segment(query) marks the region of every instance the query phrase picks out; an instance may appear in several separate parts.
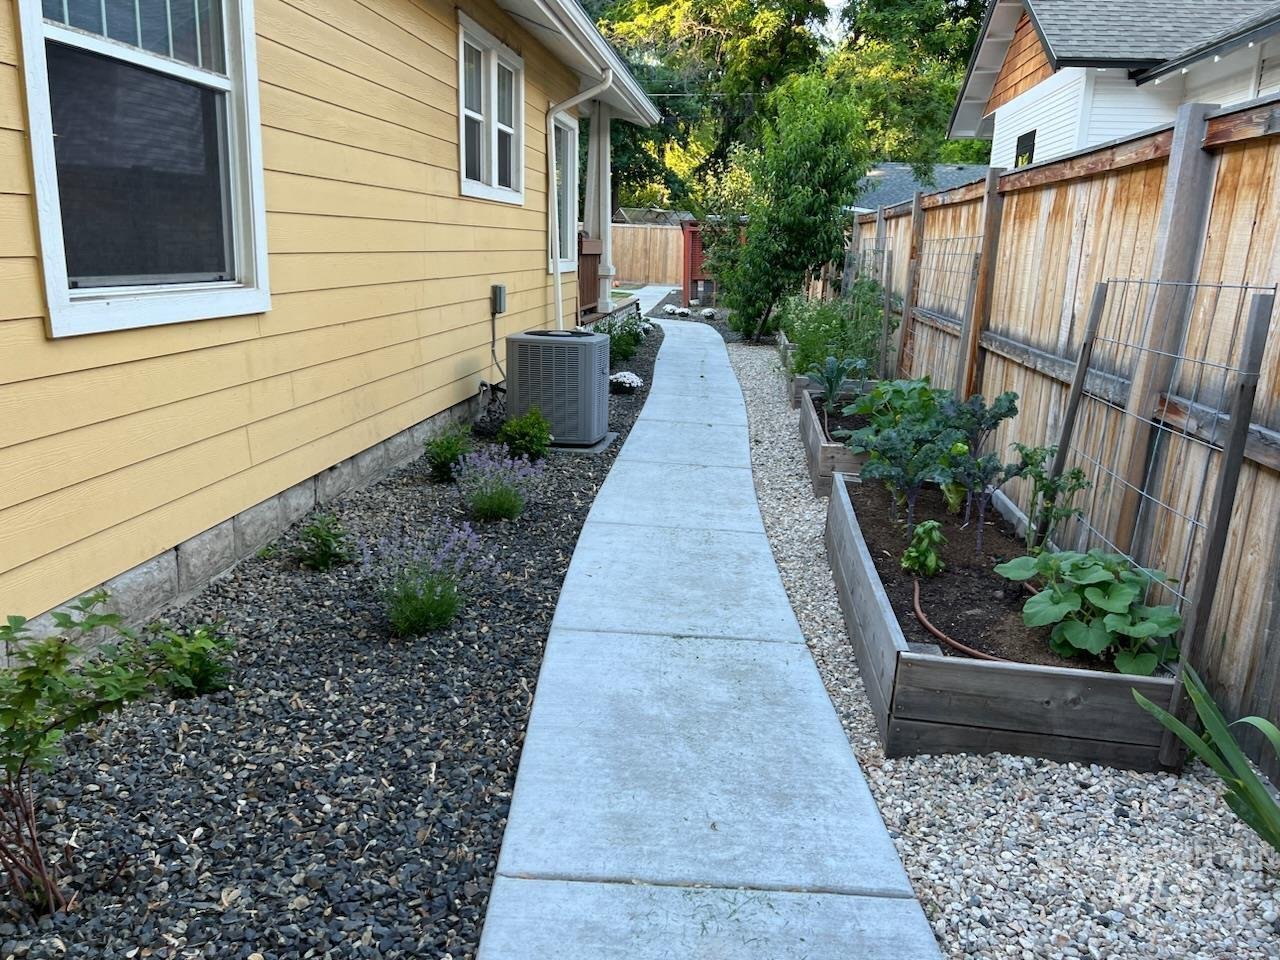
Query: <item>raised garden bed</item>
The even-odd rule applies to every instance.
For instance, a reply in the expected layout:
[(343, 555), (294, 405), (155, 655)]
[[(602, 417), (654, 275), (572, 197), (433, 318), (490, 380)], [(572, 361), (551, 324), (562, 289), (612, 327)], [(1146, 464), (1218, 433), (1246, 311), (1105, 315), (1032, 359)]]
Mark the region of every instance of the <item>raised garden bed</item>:
[[(856, 477), (866, 459), (866, 454), (856, 453), (842, 442), (831, 437), (824, 425), (822, 413), (818, 408), (822, 401), (822, 393), (812, 390), (806, 390), (801, 394), (799, 426), (814, 494), (818, 496), (826, 496), (831, 492), (833, 475), (840, 473)], [(840, 417), (837, 422), (830, 423), (832, 431), (844, 425), (851, 429), (864, 424), (845, 422), (849, 418)], [(853, 396), (849, 395), (847, 400), (852, 401)]]
[[(892, 551), (877, 544), (875, 552), (895, 593), (893, 601), (860, 525), (851, 492), (860, 486), (837, 474), (829, 501), (825, 537), (839, 602), (887, 755), (1001, 752), (1145, 770), (1158, 769), (1163, 728), (1133, 701), (1134, 688), (1157, 704), (1169, 704), (1175, 686), (1172, 677), (1143, 678), (1058, 663), (996, 662), (943, 654), (937, 645), (919, 642), (929, 636), (917, 622), (887, 564), (897, 564), (903, 544)], [(1015, 613), (1021, 600), (996, 582), (978, 578), (967, 602), (950, 594), (938, 608), (937, 625), (958, 640), (994, 644), (1011, 635), (1002, 618)], [(984, 641), (956, 635), (966, 624), (985, 620)], [(1018, 651), (1010, 638), (1007, 656)]]

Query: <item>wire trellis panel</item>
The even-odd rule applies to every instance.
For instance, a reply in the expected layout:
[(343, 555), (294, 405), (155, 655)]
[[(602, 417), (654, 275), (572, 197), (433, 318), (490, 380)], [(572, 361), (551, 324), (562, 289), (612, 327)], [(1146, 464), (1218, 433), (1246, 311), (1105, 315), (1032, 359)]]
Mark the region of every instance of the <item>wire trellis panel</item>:
[(976, 278), (976, 267), (983, 239), (981, 235), (937, 238), (925, 238), (921, 244), (919, 254), (919, 274), (916, 306), (937, 317), (957, 323), (962, 322), (970, 305)]

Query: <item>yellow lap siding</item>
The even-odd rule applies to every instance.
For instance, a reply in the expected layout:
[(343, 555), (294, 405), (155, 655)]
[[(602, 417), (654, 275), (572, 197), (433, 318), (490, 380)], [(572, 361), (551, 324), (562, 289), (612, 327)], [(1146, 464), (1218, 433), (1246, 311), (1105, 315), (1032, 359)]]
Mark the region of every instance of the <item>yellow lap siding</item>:
[[(45, 338), (42, 289), (11, 2), (0, 9), (0, 355), (0, 473), (0, 613), (37, 614), (473, 394), (481, 377), (490, 377), (488, 291), (490, 283), (507, 283), (509, 310), (499, 321), (499, 335), (553, 322), (552, 292), (546, 264), (545, 112), (548, 103), (576, 93), (579, 81), (492, 3), (475, 0), (463, 8), (525, 57), (524, 206), (484, 202), (458, 195), (456, 12), (438, 0), (259, 0), (257, 28), (272, 307), (270, 313), (56, 341)], [(572, 318), (577, 302), (576, 276), (564, 276), (565, 315)]]

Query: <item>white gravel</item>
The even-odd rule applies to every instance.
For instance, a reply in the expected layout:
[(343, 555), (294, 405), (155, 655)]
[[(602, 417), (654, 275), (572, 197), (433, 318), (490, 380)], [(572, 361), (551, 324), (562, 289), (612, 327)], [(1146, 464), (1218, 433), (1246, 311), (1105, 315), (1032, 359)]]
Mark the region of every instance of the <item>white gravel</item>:
[(888, 760), (882, 751), (838, 607), (822, 538), (826, 501), (812, 495), (799, 440), (797, 415), (785, 401), (783, 375), (775, 349), (732, 342), (727, 346), (748, 405), (755, 482), (765, 523), (788, 592), (829, 691), (916, 890), (947, 956), (955, 958), (1171, 958), (1205, 960), (1280, 958), (1280, 858), (1228, 811), (1212, 773), (1200, 765), (1179, 777), (998, 755), (918, 757)]

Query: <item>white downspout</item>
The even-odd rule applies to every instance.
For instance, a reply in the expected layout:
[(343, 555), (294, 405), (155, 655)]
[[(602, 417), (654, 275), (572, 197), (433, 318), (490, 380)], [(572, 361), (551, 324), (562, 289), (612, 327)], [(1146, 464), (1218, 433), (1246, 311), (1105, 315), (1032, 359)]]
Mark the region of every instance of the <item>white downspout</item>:
[(551, 266), (553, 277), (556, 323), (556, 330), (564, 330), (561, 270), (561, 238), (559, 234), (559, 218), (557, 208), (557, 174), (555, 143), (555, 120), (558, 115), (605, 92), (612, 85), (613, 73), (611, 68), (605, 67), (600, 82), (576, 95), (548, 108), (547, 117), (548, 199), (548, 210), (551, 245)]

